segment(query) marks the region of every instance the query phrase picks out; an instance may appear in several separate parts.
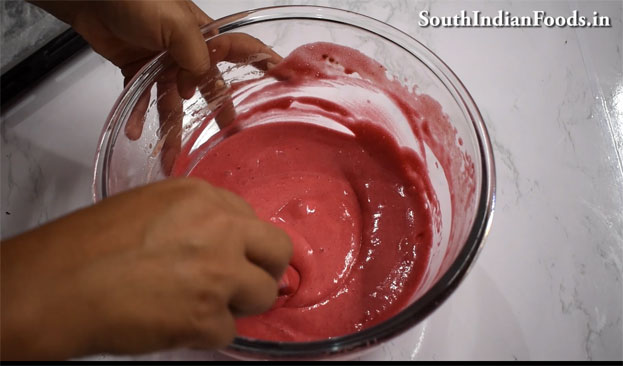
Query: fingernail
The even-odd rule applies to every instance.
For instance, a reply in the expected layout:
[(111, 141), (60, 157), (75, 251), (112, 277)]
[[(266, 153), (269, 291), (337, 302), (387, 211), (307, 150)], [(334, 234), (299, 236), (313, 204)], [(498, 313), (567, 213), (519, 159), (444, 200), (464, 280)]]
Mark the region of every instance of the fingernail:
[(180, 95), (181, 97), (185, 99), (189, 99), (193, 97), (195, 93), (196, 89), (196, 87), (187, 87), (189, 88), (185, 88)]

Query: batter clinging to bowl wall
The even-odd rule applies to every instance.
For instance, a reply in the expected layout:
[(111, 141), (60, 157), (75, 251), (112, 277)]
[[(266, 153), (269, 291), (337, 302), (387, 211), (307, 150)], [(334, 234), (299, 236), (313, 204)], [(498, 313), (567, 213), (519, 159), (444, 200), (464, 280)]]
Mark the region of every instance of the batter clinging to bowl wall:
[[(31, 359), (61, 359), (99, 353), (140, 353), (175, 347), (219, 348), (228, 345), (235, 335), (235, 317), (262, 313), (272, 306), (278, 291), (278, 281), (288, 264), (292, 251), (290, 239), (281, 229), (258, 218), (251, 207), (237, 195), (197, 179), (181, 178), (167, 180), (120, 194), (3, 242), (1, 246), (1, 360)], [(173, 112), (181, 108), (181, 99), (192, 95), (198, 80), (208, 74), (213, 63), (199, 27), (213, 20), (190, 1), (135, 1), (31, 1), (37, 5), (68, 23), (90, 43), (93, 49), (120, 67), (127, 81), (157, 53), (167, 49), (180, 68), (167, 85), (165, 80), (158, 87), (169, 90), (160, 107)], [(248, 36), (243, 43), (229, 44), (221, 57), (238, 56), (236, 52), (271, 50)], [(127, 135), (136, 135), (136, 130), (128, 129)]]

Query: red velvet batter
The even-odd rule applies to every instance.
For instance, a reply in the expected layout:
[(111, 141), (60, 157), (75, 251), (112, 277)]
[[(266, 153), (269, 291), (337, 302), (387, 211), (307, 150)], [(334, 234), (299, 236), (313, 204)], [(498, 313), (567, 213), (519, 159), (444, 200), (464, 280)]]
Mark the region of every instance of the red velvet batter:
[(391, 129), (389, 107), (405, 115), (417, 136), (413, 119), (425, 123), (418, 108), (432, 116), (441, 115), (440, 105), (426, 97), (407, 103), (399, 94), (398, 83), (386, 79), (383, 66), (352, 49), (325, 43), (317, 43), (298, 48), (264, 78), (232, 86), (239, 115), (233, 124), (200, 145), (201, 130), (187, 142), (172, 174), (196, 176), (237, 193), (249, 202), (260, 217), (288, 231), (294, 245), (294, 256), (282, 281), (280, 295), (273, 309), (261, 315), (237, 320), (239, 335), (266, 340), (295, 341), (318, 340), (352, 333), (381, 322), (404, 308), (415, 292), (427, 265), (439, 208), (420, 152), (399, 147)]

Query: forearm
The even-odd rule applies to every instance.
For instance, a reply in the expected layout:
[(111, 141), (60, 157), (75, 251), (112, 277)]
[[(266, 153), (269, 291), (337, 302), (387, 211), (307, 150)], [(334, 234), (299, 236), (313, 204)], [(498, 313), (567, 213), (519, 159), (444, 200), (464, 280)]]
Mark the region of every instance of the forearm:
[(53, 15), (57, 18), (66, 23), (72, 25), (77, 14), (82, 11), (84, 5), (83, 1), (52, 0), (51, 0), (25, 0), (28, 2), (33, 4), (49, 13)]
[(2, 242), (0, 249), (0, 360), (60, 360), (86, 353), (82, 331), (76, 320), (77, 312), (68, 307), (72, 302), (69, 281), (64, 281), (62, 277), (48, 270), (41, 264), (47, 256), (44, 249), (49, 243), (35, 231)]

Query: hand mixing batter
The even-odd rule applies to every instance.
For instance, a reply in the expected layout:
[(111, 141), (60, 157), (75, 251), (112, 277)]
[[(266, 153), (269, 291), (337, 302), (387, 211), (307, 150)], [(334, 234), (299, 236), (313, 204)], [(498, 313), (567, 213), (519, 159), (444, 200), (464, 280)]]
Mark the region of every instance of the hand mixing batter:
[[(261, 79), (234, 86), (235, 94), (246, 95), (237, 106), (240, 113), (232, 125), (213, 138), (230, 135), (199, 156), (189, 152), (201, 130), (187, 143), (185, 151), (176, 162), (174, 174), (195, 176), (238, 194), (253, 206), (259, 217), (284, 229), (291, 237), (294, 247), (294, 255), (283, 279), (279, 298), (271, 310), (263, 314), (237, 320), (239, 334), (252, 338), (285, 341), (310, 341), (349, 334), (381, 322), (401, 310), (413, 296), (427, 266), (433, 233), (433, 217), (437, 203), (424, 162), (413, 150), (400, 147), (384, 122), (389, 116), (388, 108), (398, 108), (406, 118), (440, 118), (440, 106), (430, 98), (410, 93), (385, 77), (385, 70), (381, 65), (355, 50), (328, 43), (315, 43), (298, 48)], [(302, 123), (317, 120), (322, 117), (323, 123)], [(342, 130), (327, 127), (329, 121)]]

